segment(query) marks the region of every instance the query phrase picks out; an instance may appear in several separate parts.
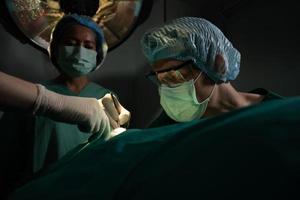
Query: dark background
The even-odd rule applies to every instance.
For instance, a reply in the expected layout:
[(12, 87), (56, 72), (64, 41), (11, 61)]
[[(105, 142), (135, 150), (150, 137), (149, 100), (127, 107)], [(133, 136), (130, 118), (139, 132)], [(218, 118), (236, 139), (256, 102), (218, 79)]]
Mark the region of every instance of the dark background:
[[(145, 79), (144, 75), (150, 68), (141, 52), (140, 41), (143, 33), (150, 28), (161, 25), (166, 20), (184, 16), (192, 16), (203, 17), (209, 20), (219, 27), (241, 53), (242, 57), (240, 75), (232, 83), (239, 91), (248, 91), (258, 87), (263, 87), (285, 96), (300, 95), (300, 67), (299, 63), (300, 29), (300, 7), (296, 1), (275, 1), (271, 2), (254, 0), (250, 1), (244, 0), (240, 1), (234, 0), (172, 0), (155, 0), (150, 16), (142, 25), (138, 26), (126, 41), (109, 53), (103, 66), (91, 75), (92, 80), (114, 91), (118, 94), (122, 104), (132, 113), (131, 128), (144, 128), (160, 111), (157, 89), (152, 83)], [(0, 24), (0, 70), (9, 74), (31, 81), (36, 82), (54, 78), (57, 74), (46, 55), (31, 45), (21, 42), (10, 34)]]

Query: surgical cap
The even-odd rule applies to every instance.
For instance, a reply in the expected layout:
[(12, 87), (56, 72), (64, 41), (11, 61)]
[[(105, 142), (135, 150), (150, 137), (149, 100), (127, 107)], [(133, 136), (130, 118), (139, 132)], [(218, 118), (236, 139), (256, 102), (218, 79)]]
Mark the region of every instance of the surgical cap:
[(52, 32), (51, 36), (50, 45), (48, 51), (51, 59), (55, 66), (58, 67), (55, 56), (55, 51), (57, 51), (58, 43), (61, 37), (68, 28), (73, 25), (81, 25), (86, 27), (92, 30), (96, 35), (96, 41), (97, 61), (97, 65), (93, 71), (99, 68), (102, 64), (106, 56), (108, 47), (102, 30), (99, 26), (99, 25), (94, 22), (91, 17), (80, 15), (75, 14), (71, 14), (69, 15), (65, 15), (57, 24)]
[[(209, 76), (213, 80), (217, 83), (227, 82), (236, 78), (239, 73), (240, 63), (240, 55), (239, 51), (235, 49), (231, 43), (215, 25), (204, 19), (192, 17), (182, 17), (174, 20), (160, 28), (156, 28), (145, 33), (141, 41), (142, 48), (145, 55), (151, 64), (159, 60), (166, 59), (172, 59), (184, 61), (188, 60), (192, 60), (195, 66), (197, 67)], [(224, 64), (220, 68), (219, 63), (215, 63), (216, 58), (220, 54), (224, 60)]]

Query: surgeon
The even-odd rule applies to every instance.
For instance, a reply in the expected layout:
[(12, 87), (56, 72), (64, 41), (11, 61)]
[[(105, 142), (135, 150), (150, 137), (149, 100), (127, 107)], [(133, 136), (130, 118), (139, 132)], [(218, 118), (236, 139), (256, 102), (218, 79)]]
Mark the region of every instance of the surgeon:
[(146, 76), (157, 85), (160, 97), (160, 103), (164, 111), (151, 125), (153, 127), (182, 122), (187, 122), (196, 119), (211, 117), (274, 99), (279, 99), (284, 97), (264, 89), (256, 89), (250, 92), (239, 92), (229, 83), (237, 77), (239, 73), (241, 56), (239, 52), (215, 25), (204, 19), (192, 17), (185, 17), (176, 19), (161, 27), (153, 29), (145, 33), (141, 41), (141, 44), (144, 54), (151, 65), (153, 70)]
[[(117, 134), (111, 135), (113, 129), (117, 128), (129, 122), (130, 113), (121, 105), (114, 94), (109, 90), (89, 81), (87, 75), (96, 70), (101, 66), (106, 55), (107, 47), (102, 30), (99, 27), (90, 17), (74, 14), (64, 16), (58, 23), (52, 33), (49, 50), (50, 59), (61, 74), (53, 80), (47, 81), (37, 86), (39, 95), (35, 102), (33, 113), (36, 114), (46, 112), (52, 107), (58, 110), (72, 109), (73, 106), (88, 110), (95, 103), (84, 104), (77, 100), (76, 105), (71, 105), (70, 101), (56, 101), (57, 93), (67, 96), (74, 96), (78, 98), (86, 97), (100, 99), (99, 104), (103, 111), (96, 116), (102, 119), (95, 129), (99, 131), (93, 135), (93, 138), (98, 138), (105, 141)], [(6, 163), (2, 166), (1, 172), (6, 185), (10, 189), (21, 183), (33, 174), (48, 167), (62, 157), (72, 149), (80, 144), (85, 143), (91, 137), (91, 133), (87, 127), (81, 127), (81, 131), (76, 125), (60, 122), (64, 120), (56, 121), (53, 113), (48, 114), (51, 118), (40, 116), (33, 117), (20, 115), (19, 113), (6, 113), (0, 123), (2, 135), (1, 156), (2, 163)], [(68, 117), (65, 111), (62, 116)]]

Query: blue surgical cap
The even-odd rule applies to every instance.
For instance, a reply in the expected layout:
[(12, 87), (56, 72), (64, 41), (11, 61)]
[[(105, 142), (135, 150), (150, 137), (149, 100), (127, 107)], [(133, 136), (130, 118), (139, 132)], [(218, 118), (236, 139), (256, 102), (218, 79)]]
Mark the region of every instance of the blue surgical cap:
[(48, 51), (51, 59), (55, 66), (58, 67), (57, 62), (56, 64), (55, 52), (57, 48), (58, 43), (65, 30), (66, 30), (71, 26), (76, 24), (84, 26), (92, 30), (96, 35), (97, 45), (96, 43), (97, 59), (97, 65), (93, 71), (99, 68), (102, 64), (106, 56), (108, 47), (102, 30), (98, 24), (93, 21), (91, 17), (80, 15), (75, 14), (71, 14), (69, 15), (65, 15), (57, 24), (52, 32), (51, 36), (50, 45)]
[[(184, 61), (188, 60), (192, 60), (196, 67), (197, 67), (209, 76), (213, 80), (218, 83), (223, 82), (227, 82), (236, 78), (239, 73), (240, 63), (240, 55), (239, 51), (235, 49), (231, 43), (217, 27), (205, 19), (193, 17), (182, 17), (174, 20), (162, 27), (153, 29), (145, 33), (141, 41), (143, 51), (146, 57), (151, 64), (159, 60), (166, 59), (172, 59)], [(222, 56), (224, 65), (219, 66), (220, 62), (215, 62), (217, 57)]]

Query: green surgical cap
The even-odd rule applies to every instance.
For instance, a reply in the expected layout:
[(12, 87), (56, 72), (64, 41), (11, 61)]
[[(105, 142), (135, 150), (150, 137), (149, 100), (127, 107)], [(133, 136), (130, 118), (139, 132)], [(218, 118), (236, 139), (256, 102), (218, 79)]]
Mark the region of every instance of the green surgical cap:
[[(239, 73), (240, 63), (240, 59), (241, 57), (239, 51), (235, 49), (231, 43), (217, 27), (205, 19), (193, 17), (184, 17), (176, 19), (161, 27), (153, 29), (145, 33), (141, 41), (141, 45), (145, 56), (151, 64), (159, 60), (166, 59), (172, 59), (184, 61), (188, 60), (192, 60), (195, 65), (205, 73), (213, 80), (218, 83), (223, 82), (227, 82), (236, 78)], [(224, 64), (220, 67), (215, 61), (215, 59), (219, 54), (224, 60)]]

